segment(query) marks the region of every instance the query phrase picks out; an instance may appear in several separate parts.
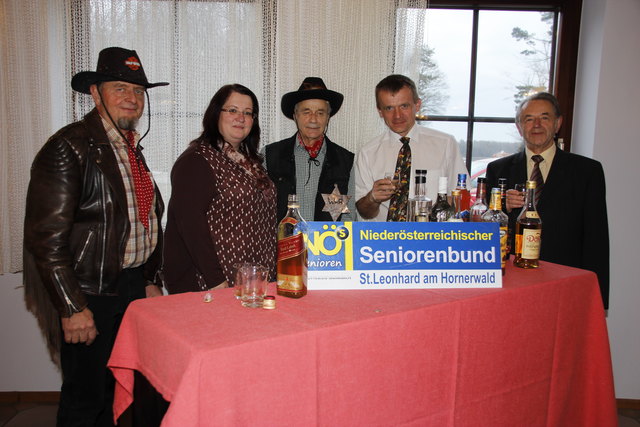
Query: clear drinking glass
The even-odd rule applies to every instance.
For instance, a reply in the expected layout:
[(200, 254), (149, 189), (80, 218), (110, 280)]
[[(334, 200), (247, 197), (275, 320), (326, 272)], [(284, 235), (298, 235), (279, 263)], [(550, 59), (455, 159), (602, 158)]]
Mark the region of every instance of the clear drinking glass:
[(399, 181), (398, 179), (394, 179), (395, 174), (395, 170), (391, 171), (389, 171), (385, 172), (384, 177), (382, 178), (390, 180), (393, 186), (397, 189)]
[(237, 299), (241, 299), (242, 291), (240, 285), (241, 278), (239, 276), (241, 271), (244, 267), (249, 266), (252, 264), (248, 262), (241, 262), (233, 265), (234, 271), (234, 294)]
[(243, 306), (253, 308), (258, 308), (262, 307), (264, 298), (267, 292), (268, 278), (268, 269), (258, 264), (250, 263), (243, 263), (238, 267), (235, 286), (239, 288), (241, 295), (240, 299)]

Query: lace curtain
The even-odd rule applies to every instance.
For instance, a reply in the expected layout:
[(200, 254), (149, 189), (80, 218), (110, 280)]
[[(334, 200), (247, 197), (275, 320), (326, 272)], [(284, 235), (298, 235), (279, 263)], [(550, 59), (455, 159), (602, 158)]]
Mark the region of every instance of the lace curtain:
[[(375, 109), (374, 87), (380, 79), (393, 72), (403, 72), (415, 78), (411, 71), (416, 69), (414, 47), (420, 45), (422, 37), (421, 20), (409, 22), (400, 9), (404, 7), (425, 8), (428, 2), (376, 0), (241, 0), (237, 1), (117, 0), (0, 0), (0, 93), (1, 147), (0, 272), (16, 272), (22, 268), (22, 228), (30, 165), (34, 156), (49, 136), (66, 124), (79, 119), (94, 107), (91, 97), (71, 91), (70, 80), (76, 72), (95, 69), (99, 50), (109, 46), (120, 46), (137, 50), (150, 81), (169, 81), (171, 86), (149, 89), (151, 118), (150, 132), (143, 143), (145, 155), (166, 201), (170, 198), (169, 174), (174, 160), (200, 132), (202, 116), (213, 94), (225, 83), (240, 83), (252, 89), (260, 101), (260, 119), (263, 145), (291, 136), (295, 131), (294, 123), (282, 115), (279, 104), (283, 94), (297, 89), (305, 76), (321, 76), (329, 88), (344, 93), (345, 99), (342, 109), (329, 123), (328, 137), (353, 152), (385, 128)], [(138, 127), (142, 133), (147, 129), (146, 111)]]

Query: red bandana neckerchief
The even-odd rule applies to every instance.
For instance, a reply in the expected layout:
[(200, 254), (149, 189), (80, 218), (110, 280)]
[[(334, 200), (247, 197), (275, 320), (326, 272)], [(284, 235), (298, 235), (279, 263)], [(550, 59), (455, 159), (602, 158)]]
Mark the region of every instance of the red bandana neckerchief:
[(298, 140), (302, 147), (304, 147), (307, 151), (311, 159), (316, 159), (321, 148), (322, 148), (322, 144), (324, 140), (324, 135), (319, 139), (313, 142), (312, 146), (307, 146), (303, 141), (300, 135), (300, 133), (298, 133)]
[(139, 216), (144, 228), (148, 230), (149, 226), (149, 215), (154, 195), (154, 190), (152, 181), (141, 159), (138, 158), (137, 152), (138, 148), (135, 145), (135, 137), (132, 131), (126, 131), (128, 155), (129, 162), (134, 183), (134, 188)]

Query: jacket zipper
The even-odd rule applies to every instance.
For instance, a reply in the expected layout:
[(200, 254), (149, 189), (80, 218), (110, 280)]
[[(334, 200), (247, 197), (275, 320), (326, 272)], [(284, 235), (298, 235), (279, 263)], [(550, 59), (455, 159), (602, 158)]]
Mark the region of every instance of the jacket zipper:
[(81, 251), (74, 265), (74, 270), (76, 270), (83, 260), (90, 243), (95, 233), (94, 227), (90, 228), (84, 243)]
[(104, 284), (104, 270), (106, 253), (107, 225), (106, 200), (106, 192), (104, 180), (104, 176), (100, 173), (101, 200), (102, 204), (101, 209), (103, 215), (102, 246), (99, 273), (99, 286), (100, 294), (102, 293)]
[(64, 286), (63, 282), (60, 278), (57, 270), (53, 272), (58, 285), (57, 287), (60, 291), (69, 308), (72, 309), (68, 312), (71, 315), (82, 310), (80, 308), (72, 302)]

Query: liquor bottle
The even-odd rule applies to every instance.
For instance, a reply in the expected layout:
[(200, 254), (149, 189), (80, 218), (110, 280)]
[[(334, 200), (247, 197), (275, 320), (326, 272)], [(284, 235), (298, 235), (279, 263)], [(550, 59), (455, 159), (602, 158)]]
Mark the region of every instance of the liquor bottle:
[(461, 211), (470, 211), (470, 192), (467, 188), (466, 183), (467, 178), (467, 174), (458, 174), (458, 179), (457, 184), (455, 188), (461, 191)]
[(436, 202), (431, 211), (430, 217), (429, 218), (431, 222), (446, 222), (454, 214), (452, 206), (448, 203), (447, 198), (448, 189), (447, 191), (448, 181), (447, 177), (439, 177), (439, 185), (438, 194)]
[(453, 214), (447, 221), (454, 222), (467, 222), (469, 219), (469, 210), (462, 210), (462, 191), (458, 189), (454, 189), (452, 192)]
[(496, 187), (492, 189), (489, 209), (482, 215), (482, 221), (487, 222), (495, 222), (499, 224), (500, 236), (501, 261), (502, 275), (504, 275), (506, 265), (508, 250), (507, 252), (508, 226), (509, 218), (501, 209), (501, 194), (499, 188)]
[(415, 171), (415, 196), (409, 200), (409, 211), (408, 220), (415, 222), (425, 222), (429, 221), (429, 216), (432, 206), (432, 200), (426, 196), (426, 180), (427, 170), (419, 169)]
[(515, 252), (514, 265), (523, 268), (537, 268), (539, 265), (539, 259), (541, 240), (542, 222), (536, 209), (535, 202), (535, 197), (536, 181), (526, 181), (526, 187), (527, 191), (525, 204), (516, 221), (515, 240)]
[(486, 195), (486, 178), (482, 177), (477, 179), (477, 183), (476, 198), (474, 203), (470, 209), (470, 220), (473, 222), (482, 222), (482, 215), (486, 212), (488, 208), (485, 201)]
[(507, 195), (506, 196), (507, 188), (507, 179), (505, 178), (499, 178), (498, 181), (498, 185), (500, 189), (501, 194), (501, 198), (502, 210), (504, 213), (508, 214), (507, 209), (506, 199)]
[(307, 252), (306, 243), (304, 239), (307, 232), (307, 223), (301, 216), (299, 212), (299, 205), (296, 194), (288, 194), (288, 212), (278, 225), (277, 242), (277, 294), (288, 297), (297, 298), (303, 297), (307, 292)]

